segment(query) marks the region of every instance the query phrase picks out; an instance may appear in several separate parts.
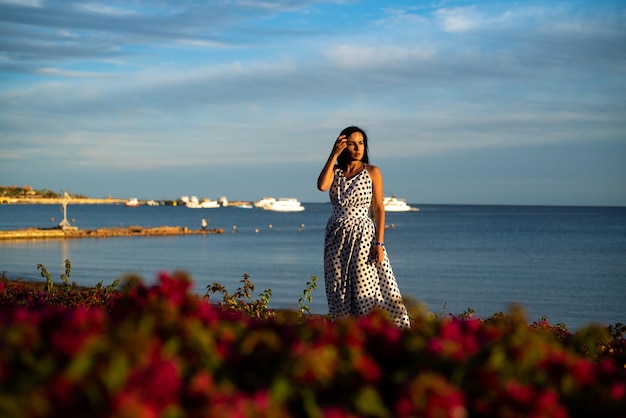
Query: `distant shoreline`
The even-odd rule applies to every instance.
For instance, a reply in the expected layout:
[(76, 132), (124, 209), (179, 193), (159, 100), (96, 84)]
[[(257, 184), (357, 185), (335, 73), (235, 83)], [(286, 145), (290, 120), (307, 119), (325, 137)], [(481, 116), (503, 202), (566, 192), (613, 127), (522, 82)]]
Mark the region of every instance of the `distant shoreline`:
[(69, 200), (61, 197), (59, 198), (5, 198), (0, 201), (3, 204), (65, 204), (63, 203), (72, 204), (124, 204), (128, 199), (112, 198), (75, 198), (73, 197)]
[[(114, 198), (109, 197), (105, 198), (77, 198), (73, 197), (69, 199), (58, 197), (60, 198), (30, 198), (24, 197), (18, 198), (0, 197), (0, 205), (5, 204), (9, 205), (32, 204), (57, 204), (61, 205), (65, 204), (72, 205), (80, 204), (115, 205), (126, 204), (130, 199)], [(161, 205), (177, 206), (177, 200), (166, 200), (168, 199), (156, 201)], [(252, 204), (252, 201), (243, 201), (237, 200), (228, 202), (228, 206), (236, 206), (244, 204)], [(148, 201), (139, 200), (139, 205), (146, 205)]]

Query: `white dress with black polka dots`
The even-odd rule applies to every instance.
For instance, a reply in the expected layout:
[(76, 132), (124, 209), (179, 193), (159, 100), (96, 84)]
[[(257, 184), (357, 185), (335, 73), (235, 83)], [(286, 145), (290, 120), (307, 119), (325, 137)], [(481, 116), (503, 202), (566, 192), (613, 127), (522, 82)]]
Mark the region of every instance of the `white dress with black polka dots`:
[(369, 215), (372, 196), (372, 181), (366, 168), (350, 179), (346, 178), (340, 168), (335, 168), (334, 179), (329, 191), (333, 212), (326, 226), (324, 256), (324, 271), (326, 292), (330, 314), (335, 319), (351, 316), (365, 315), (377, 307), (386, 310), (397, 326), (410, 327), (409, 318), (385, 249), (383, 262), (378, 264), (370, 260), (372, 245), (375, 235), (375, 224)]

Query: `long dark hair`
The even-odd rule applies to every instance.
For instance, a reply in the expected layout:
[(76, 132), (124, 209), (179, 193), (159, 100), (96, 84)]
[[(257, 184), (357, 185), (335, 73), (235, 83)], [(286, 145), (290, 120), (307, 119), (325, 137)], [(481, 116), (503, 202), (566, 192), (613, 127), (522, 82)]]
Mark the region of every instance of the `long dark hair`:
[[(364, 142), (364, 152), (361, 161), (366, 164), (369, 164), (368, 139), (366, 132), (362, 129), (356, 126), (349, 126), (341, 131), (340, 136), (344, 134), (347, 138), (353, 133), (358, 132), (362, 134)], [(344, 150), (337, 159), (338, 166), (342, 169), (346, 168), (349, 162), (348, 151)]]

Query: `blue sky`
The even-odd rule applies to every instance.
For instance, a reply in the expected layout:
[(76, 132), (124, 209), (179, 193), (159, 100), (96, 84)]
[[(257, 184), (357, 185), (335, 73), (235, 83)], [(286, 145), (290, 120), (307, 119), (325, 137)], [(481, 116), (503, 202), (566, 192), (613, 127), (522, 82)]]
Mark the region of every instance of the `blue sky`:
[(202, 2), (0, 0), (0, 185), (24, 185), (98, 197), (171, 199), (184, 196), (254, 200), (266, 195), (297, 198), (305, 202), (327, 201), (327, 195), (316, 190), (316, 178), (340, 129), (355, 124), (369, 132), (371, 162), (382, 169), (386, 195), (395, 194), (414, 203), (584, 205), (626, 205), (626, 3), (619, 1), (387, 1), (243, 0)]

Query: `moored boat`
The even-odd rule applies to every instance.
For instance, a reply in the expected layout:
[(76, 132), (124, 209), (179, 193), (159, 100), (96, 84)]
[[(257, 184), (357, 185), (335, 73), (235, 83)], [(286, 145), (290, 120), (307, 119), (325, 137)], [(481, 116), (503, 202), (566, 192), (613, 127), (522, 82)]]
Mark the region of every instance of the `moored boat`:
[(232, 206), (243, 209), (253, 209), (253, 205), (252, 204), (244, 203), (240, 203)]
[(218, 208), (220, 207), (220, 203), (218, 201), (214, 201), (210, 199), (203, 199), (200, 203), (201, 208)]
[(293, 198), (279, 198), (273, 202), (262, 207), (266, 210), (281, 212), (299, 212), (305, 210), (305, 209), (297, 199)]
[(138, 199), (136, 198), (132, 198), (130, 199), (124, 203), (125, 206), (130, 207), (137, 207), (140, 205)]
[(219, 202), (206, 198), (201, 201), (195, 196), (191, 196), (185, 204), (187, 208), (197, 209), (210, 208), (220, 208)]
[(416, 211), (420, 210), (417, 208), (413, 208), (406, 203), (405, 199), (399, 199), (394, 195), (390, 197), (385, 197), (383, 200), (384, 207), (386, 212), (399, 212)]
[(185, 206), (188, 208), (197, 209), (202, 207), (199, 202), (198, 198), (195, 196), (191, 196), (191, 198), (187, 199), (185, 203)]
[(277, 200), (275, 198), (266, 196), (261, 199), (253, 203), (254, 207), (260, 208), (264, 208), (269, 205), (273, 204)]

